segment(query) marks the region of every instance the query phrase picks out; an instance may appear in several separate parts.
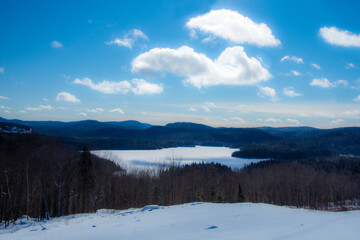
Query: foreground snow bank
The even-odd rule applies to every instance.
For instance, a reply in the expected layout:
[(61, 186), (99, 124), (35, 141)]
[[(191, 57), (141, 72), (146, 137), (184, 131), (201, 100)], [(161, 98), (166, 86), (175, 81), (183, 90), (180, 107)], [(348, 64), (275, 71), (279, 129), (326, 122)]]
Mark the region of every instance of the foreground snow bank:
[(0, 238), (9, 240), (16, 239), (49, 239), (53, 240), (62, 239), (92, 240), (99, 239), (130, 239), (134, 240), (153, 239), (208, 239), (244, 239), (248, 240), (255, 239), (274, 239), (278, 240), (287, 239), (328, 239), (359, 239), (360, 231), (358, 224), (360, 220), (360, 211), (342, 212), (326, 212), (275, 206), (264, 204), (243, 203), (233, 204), (194, 203), (167, 207), (149, 206), (139, 209), (131, 209), (123, 211), (111, 210), (100, 210), (93, 214), (81, 214), (63, 217), (41, 222), (21, 220), (21, 224), (6, 229), (0, 228)]

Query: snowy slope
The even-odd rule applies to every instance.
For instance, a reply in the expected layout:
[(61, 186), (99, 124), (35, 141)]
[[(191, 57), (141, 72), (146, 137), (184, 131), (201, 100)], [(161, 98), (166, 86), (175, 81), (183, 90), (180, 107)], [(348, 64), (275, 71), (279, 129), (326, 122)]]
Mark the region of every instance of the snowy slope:
[(176, 240), (191, 239), (204, 239), (208, 240), (215, 239), (244, 239), (249, 240), (256, 239), (267, 240), (325, 239), (329, 240), (334, 239), (359, 239), (360, 233), (360, 211), (344, 212), (326, 212), (275, 206), (271, 205), (246, 203), (232, 204), (194, 203), (167, 207), (148, 206), (142, 209), (132, 209), (124, 211), (100, 210), (94, 214), (82, 214), (63, 217), (44, 222), (23, 221), (23, 225), (19, 225), (6, 229), (0, 227), (0, 239), (10, 240), (15, 239), (49, 239), (53, 240), (64, 239), (90, 240), (101, 239), (129, 239), (133, 240), (156, 239)]

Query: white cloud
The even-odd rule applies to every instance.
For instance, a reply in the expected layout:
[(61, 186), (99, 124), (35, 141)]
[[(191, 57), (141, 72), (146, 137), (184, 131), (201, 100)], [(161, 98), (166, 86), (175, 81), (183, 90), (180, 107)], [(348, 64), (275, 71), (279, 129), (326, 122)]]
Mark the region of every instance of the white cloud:
[(197, 109), (193, 107), (191, 107), (190, 106), (189, 111), (196, 112), (197, 112)]
[(74, 103), (80, 103), (80, 100), (73, 95), (69, 93), (65, 92), (61, 92), (57, 94), (56, 100), (59, 101), (66, 101)]
[(213, 61), (204, 54), (198, 53), (188, 46), (183, 46), (177, 49), (163, 48), (155, 48), (147, 52), (140, 55), (133, 60), (132, 65), (132, 71), (145, 74), (150, 72), (159, 71), (166, 71), (176, 75), (186, 77), (185, 83), (189, 83), (198, 88), (219, 85), (254, 85), (262, 81), (266, 81), (273, 76), (264, 68), (258, 60), (253, 57), (249, 58), (244, 51), (243, 47), (238, 46), (225, 49), (218, 58)]
[(282, 123), (282, 120), (281, 119), (269, 118), (264, 120), (265, 122), (278, 123)]
[(301, 93), (297, 93), (295, 92), (293, 87), (286, 87), (288, 88), (284, 88), (283, 91), (286, 96), (293, 97), (302, 96), (302, 95)]
[(304, 63), (302, 58), (301, 58), (294, 56), (289, 56), (288, 55), (284, 56), (281, 60), (281, 62), (286, 61), (284, 60), (291, 61), (292, 61), (298, 64), (302, 63), (300, 64), (303, 64)]
[(289, 118), (288, 117), (287, 122), (294, 124), (298, 126), (302, 124), (298, 121), (299, 120)]
[(322, 78), (320, 79), (313, 79), (311, 83), (310, 84), (311, 86), (315, 86), (323, 88), (331, 88), (339, 86), (339, 85), (343, 85), (345, 87), (349, 85), (349, 82), (346, 80), (338, 80), (334, 82), (329, 81), (327, 78)]
[(354, 101), (359, 102), (360, 102), (360, 95), (357, 96), (357, 97), (353, 99)]
[(135, 86), (136, 87), (132, 88), (133, 93), (137, 95), (143, 95), (147, 94), (150, 95), (162, 93), (163, 89), (162, 85), (154, 84), (148, 82), (142, 79), (133, 79), (132, 82)]
[(206, 102), (206, 105), (210, 107), (215, 108), (216, 106), (214, 103), (210, 102)]
[(59, 76), (63, 77), (62, 78), (69, 80), (71, 77), (67, 75), (63, 74)]
[(321, 69), (320, 65), (319, 65), (315, 63), (311, 64), (312, 67), (320, 70)]
[(4, 67), (0, 67), (0, 73), (4, 73)]
[(343, 85), (345, 87), (349, 85), (349, 82), (346, 80), (337, 80), (335, 83), (336, 86), (341, 85)]
[(141, 30), (137, 29), (132, 29), (126, 34), (125, 35), (123, 39), (117, 38), (111, 41), (105, 43), (108, 45), (114, 45), (123, 46), (132, 49), (133, 46), (136, 40), (140, 38), (141, 39), (145, 39), (143, 40), (149, 41), (149, 39)]
[(191, 29), (190, 31), (190, 35), (189, 33), (191, 39), (193, 40), (194, 39), (198, 39), (196, 32), (194, 29)]
[(117, 45), (126, 47), (131, 49), (133, 45), (133, 40), (131, 39), (127, 39), (129, 38), (122, 39), (116, 38), (115, 40), (108, 42), (106, 42), (106, 44), (111, 45), (115, 44)]
[(205, 112), (211, 112), (210, 108), (206, 106), (202, 106), (202, 108), (203, 108)]
[(10, 114), (11, 112), (7, 110), (6, 110), (3, 112)]
[(54, 48), (62, 48), (63, 46), (63, 44), (57, 41), (52, 41), (51, 43), (51, 47)]
[(9, 100), (9, 98), (4, 96), (0, 96), (0, 99)]
[(243, 119), (239, 117), (232, 117), (231, 119), (241, 123), (245, 123), (247, 122)]
[(212, 36), (209, 36), (201, 40), (202, 43), (215, 43), (214, 39), (215, 40), (216, 39)]
[(315, 86), (323, 88), (329, 88), (334, 87), (334, 84), (331, 82), (326, 78), (322, 78), (320, 79), (313, 79), (310, 84), (311, 86)]
[(324, 27), (320, 29), (319, 33), (322, 38), (327, 42), (333, 45), (345, 47), (360, 47), (360, 34), (355, 34), (351, 32), (346, 30), (342, 30), (335, 27)]
[(52, 110), (53, 108), (49, 105), (41, 105), (38, 107), (27, 107), (26, 110), (31, 111), (37, 111), (48, 110)]
[(93, 83), (91, 79), (86, 77), (82, 79), (77, 78), (73, 82), (74, 84), (78, 84), (90, 87), (91, 89), (107, 94), (118, 94), (116, 93), (125, 94), (131, 91), (137, 95), (143, 95), (147, 94), (149, 95), (158, 94), (162, 92), (163, 88), (161, 84), (153, 84), (146, 81), (142, 79), (133, 79), (132, 82), (134, 84), (134, 88), (128, 81), (112, 82), (105, 80), (97, 84)]
[(109, 110), (109, 112), (112, 112), (115, 113), (113, 112), (117, 113), (124, 114), (124, 111), (123, 110), (119, 108), (114, 108), (116, 109)]
[(332, 124), (336, 124), (337, 125), (342, 123), (346, 121), (342, 119), (339, 119), (331, 121)]
[(82, 79), (82, 80), (78, 78), (74, 80), (73, 84), (78, 84), (82, 85), (87, 86), (94, 90), (99, 91), (106, 94), (115, 94), (120, 93), (125, 94), (131, 90), (131, 84), (127, 81), (115, 82), (111, 82), (104, 80), (101, 82), (97, 84), (93, 83), (91, 79), (86, 77)]
[(89, 116), (85, 113), (81, 112), (80, 115), (85, 116), (83, 117)]
[(10, 110), (11, 108), (12, 107), (8, 107), (1, 105), (0, 104), (0, 109), (6, 109)]
[(276, 90), (272, 88), (268, 87), (261, 87), (260, 85), (259, 90), (259, 91), (258, 95), (262, 97), (270, 97), (272, 101), (276, 101), (277, 99)]
[(43, 98), (42, 100), (48, 102), (46, 101), (50, 101), (46, 98)]
[(235, 11), (224, 9), (219, 10), (213, 10), (203, 15), (192, 18), (186, 23), (186, 27), (191, 30), (199, 30), (203, 33), (208, 34), (212, 34), (235, 43), (242, 44), (246, 43), (250, 44), (254, 44), (262, 47), (265, 46), (277, 46), (281, 44), (280, 40), (276, 39), (271, 30), (265, 23), (260, 23), (260, 24), (253, 22), (250, 18), (246, 17)]
[(295, 76), (300, 76), (301, 74), (301, 73), (294, 70), (292, 70), (291, 73)]
[(104, 111), (104, 109), (102, 108), (97, 108), (93, 109), (89, 109), (86, 111), (93, 113), (100, 113)]
[(26, 114), (27, 112), (23, 110), (20, 110), (19, 113), (21, 113)]
[(348, 63), (345, 67), (345, 69), (348, 69), (353, 68), (356, 66), (352, 63)]

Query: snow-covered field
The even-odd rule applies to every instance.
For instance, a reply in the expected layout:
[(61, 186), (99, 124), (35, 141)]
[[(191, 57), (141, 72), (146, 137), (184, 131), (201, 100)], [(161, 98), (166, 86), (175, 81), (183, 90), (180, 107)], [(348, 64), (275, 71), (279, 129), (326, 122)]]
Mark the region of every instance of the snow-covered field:
[(203, 162), (207, 163), (216, 162), (230, 167), (239, 169), (250, 163), (261, 161), (256, 159), (243, 159), (231, 157), (231, 154), (238, 149), (233, 149), (225, 147), (211, 147), (198, 146), (194, 147), (188, 147), (168, 148), (156, 150), (104, 150), (92, 151), (93, 154), (108, 159), (117, 163), (125, 169), (138, 168), (146, 168), (153, 167), (164, 164), (171, 164), (174, 159), (176, 164), (187, 164), (195, 162), (199, 163)]
[(104, 240), (113, 239), (150, 240), (154, 239), (179, 240), (189, 239), (224, 240), (230, 239), (261, 240), (297, 240), (317, 239), (335, 240), (344, 239), (348, 240), (359, 239), (360, 233), (360, 211), (342, 212), (328, 212), (299, 209), (262, 204), (245, 203), (231, 204), (199, 203), (186, 204), (167, 207), (149, 206), (142, 209), (131, 209), (123, 211), (107, 210), (101, 210), (93, 214), (81, 214), (57, 218), (44, 222), (24, 221), (20, 224), (6, 229), (0, 227), (0, 239), (8, 240), (19, 239), (32, 239), (36, 240), (45, 239), (57, 240), (62, 239), (91, 240), (100, 239)]

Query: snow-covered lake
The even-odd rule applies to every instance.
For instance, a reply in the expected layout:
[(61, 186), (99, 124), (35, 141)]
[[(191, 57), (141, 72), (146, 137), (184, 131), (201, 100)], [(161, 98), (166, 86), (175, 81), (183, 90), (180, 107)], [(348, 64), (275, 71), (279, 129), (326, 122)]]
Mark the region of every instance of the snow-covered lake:
[(186, 147), (168, 148), (156, 150), (100, 150), (92, 151), (92, 154), (115, 162), (127, 170), (137, 168), (137, 169), (152, 168), (163, 165), (174, 164), (181, 164), (202, 163), (200, 162), (209, 163), (213, 162), (216, 163), (220, 163), (235, 169), (242, 169), (246, 164), (255, 163), (267, 159), (243, 159), (231, 157), (232, 152), (238, 150), (225, 147), (214, 147), (196, 146), (194, 147)]

